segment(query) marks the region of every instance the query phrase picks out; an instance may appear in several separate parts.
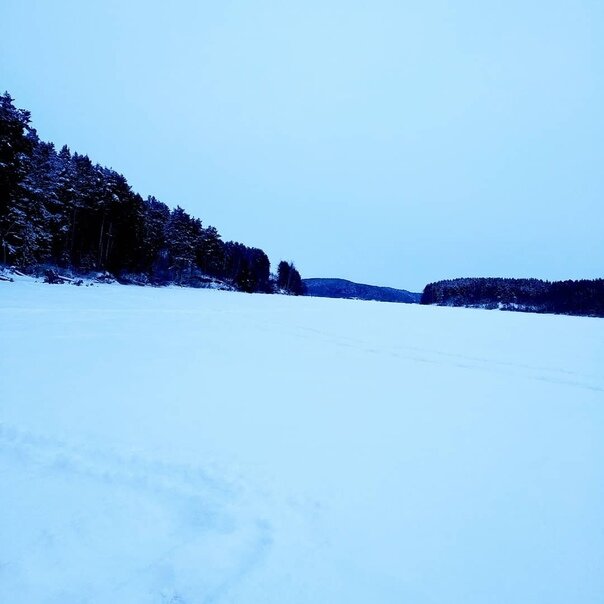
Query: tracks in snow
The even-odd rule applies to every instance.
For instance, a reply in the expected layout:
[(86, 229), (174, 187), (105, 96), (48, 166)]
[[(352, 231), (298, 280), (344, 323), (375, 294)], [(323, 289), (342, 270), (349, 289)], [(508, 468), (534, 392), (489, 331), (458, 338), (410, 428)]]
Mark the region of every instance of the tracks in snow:
[[(25, 601), (70, 603), (125, 602), (163, 603), (216, 602), (266, 557), (272, 541), (272, 526), (253, 509), (242, 505), (243, 488), (234, 481), (229, 481), (202, 467), (187, 464), (167, 463), (137, 455), (66, 442), (0, 423), (0, 472), (4, 484), (0, 499), (0, 507), (8, 512), (0, 521), (0, 595), (21, 592)], [(30, 519), (28, 526), (13, 526), (9, 510), (20, 510), (16, 517)], [(32, 582), (30, 576), (40, 577), (40, 581)]]

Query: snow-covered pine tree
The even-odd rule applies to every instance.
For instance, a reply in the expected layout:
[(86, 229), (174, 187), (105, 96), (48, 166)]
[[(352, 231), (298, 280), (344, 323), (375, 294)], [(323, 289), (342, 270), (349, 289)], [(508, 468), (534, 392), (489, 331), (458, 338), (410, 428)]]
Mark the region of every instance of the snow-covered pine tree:
[(29, 131), (30, 115), (28, 111), (18, 109), (14, 106), (12, 97), (6, 91), (0, 98), (0, 244), (3, 263), (13, 262), (20, 263), (22, 256), (22, 252), (30, 235), (27, 207), (24, 205), (22, 183), (27, 174), (27, 163), (32, 151), (32, 140), (26, 135)]

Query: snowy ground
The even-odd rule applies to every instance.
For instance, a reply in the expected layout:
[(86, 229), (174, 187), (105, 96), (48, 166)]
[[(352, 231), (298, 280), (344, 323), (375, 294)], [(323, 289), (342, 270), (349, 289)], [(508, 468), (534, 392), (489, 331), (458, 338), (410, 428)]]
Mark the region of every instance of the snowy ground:
[(172, 288), (48, 286), (23, 279), (0, 286), (0, 603), (228, 603), (600, 603), (604, 601), (604, 320), (324, 299), (294, 298)]

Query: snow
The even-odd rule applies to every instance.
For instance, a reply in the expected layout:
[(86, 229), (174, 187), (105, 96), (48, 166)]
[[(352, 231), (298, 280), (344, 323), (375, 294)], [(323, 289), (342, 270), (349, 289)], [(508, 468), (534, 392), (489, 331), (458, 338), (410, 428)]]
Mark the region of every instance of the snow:
[(356, 603), (595, 603), (604, 601), (604, 325), (601, 319), (171, 288), (50, 285), (17, 278), (14, 283), (0, 282), (0, 343), (0, 602), (62, 603)]

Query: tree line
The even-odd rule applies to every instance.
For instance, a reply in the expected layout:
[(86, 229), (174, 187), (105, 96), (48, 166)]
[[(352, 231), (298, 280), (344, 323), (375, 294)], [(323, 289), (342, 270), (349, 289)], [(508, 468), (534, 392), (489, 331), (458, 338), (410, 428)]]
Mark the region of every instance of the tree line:
[(7, 92), (0, 97), (0, 262), (31, 272), (44, 266), (67, 268), (77, 272), (108, 271), (121, 280), (157, 284), (175, 283), (180, 285), (203, 286), (211, 277), (244, 292), (284, 292), (298, 295), (304, 293), (300, 273), (291, 262), (280, 261), (276, 276), (271, 275), (269, 258), (263, 250), (222, 239), (215, 226), (207, 226), (178, 206), (172, 209), (152, 196), (145, 199), (132, 190), (125, 177), (112, 169), (93, 163), (88, 156), (73, 152), (65, 145), (58, 152), (52, 143), (41, 141), (31, 124), (30, 112), (16, 107), (11, 96)]
[(586, 280), (571, 280), (552, 282), (535, 279), (485, 278), (462, 278), (435, 282), (427, 285), (422, 293), (421, 304), (433, 304), (451, 306), (461, 306), (504, 309), (543, 313), (550, 313), (595, 316), (604, 317), (604, 279)]

